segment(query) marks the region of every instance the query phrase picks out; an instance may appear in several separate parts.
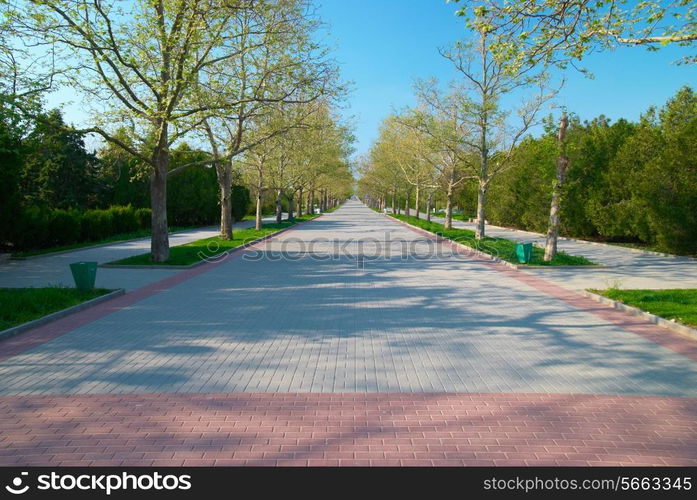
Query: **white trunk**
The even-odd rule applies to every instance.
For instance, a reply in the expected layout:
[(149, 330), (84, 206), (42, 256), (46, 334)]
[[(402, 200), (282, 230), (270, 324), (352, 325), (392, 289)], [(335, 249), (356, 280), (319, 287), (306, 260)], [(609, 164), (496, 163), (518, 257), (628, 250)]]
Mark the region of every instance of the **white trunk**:
[(562, 191), (565, 180), (569, 162), (568, 157), (566, 154), (565, 137), (568, 121), (566, 114), (562, 114), (558, 138), (560, 148), (560, 152), (557, 163), (556, 178), (553, 187), (549, 223), (546, 240), (544, 260), (548, 262), (554, 259), (557, 253), (557, 247), (560, 225), (560, 216)]

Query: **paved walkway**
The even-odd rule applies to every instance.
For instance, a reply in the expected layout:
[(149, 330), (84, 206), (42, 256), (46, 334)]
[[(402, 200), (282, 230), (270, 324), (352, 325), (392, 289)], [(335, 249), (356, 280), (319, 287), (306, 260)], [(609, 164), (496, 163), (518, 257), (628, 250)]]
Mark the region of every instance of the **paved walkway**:
[(105, 304), (0, 343), (0, 413), (7, 424), (1, 431), (0, 464), (176, 464), (197, 459), (209, 463), (347, 464), (366, 459), (373, 465), (433, 463), (522, 464), (697, 464), (697, 343), (597, 304), (551, 282), (462, 253), (460, 249), (434, 240), (351, 201), (346, 206), (222, 261), (201, 266), (152, 283)]
[[(603, 289), (612, 286), (637, 289), (697, 288), (697, 259), (687, 257), (662, 255), (619, 246), (565, 238), (558, 241), (559, 249), (573, 255), (583, 256), (594, 262), (612, 267), (608, 269), (566, 269), (562, 267), (539, 269), (531, 269), (527, 271), (566, 287), (576, 290), (585, 290), (591, 288)], [(532, 242), (544, 248), (546, 237), (538, 233), (487, 225), (486, 234), (493, 237), (501, 237), (522, 242)], [(453, 220), (454, 227), (475, 230), (475, 223)], [(439, 217), (431, 217), (434, 222), (444, 223), (444, 219)]]
[[(38, 256), (24, 260), (11, 260), (0, 263), (0, 287), (74, 286), (69, 264), (78, 261), (96, 261), (100, 264), (150, 252), (150, 238), (143, 238), (130, 241), (82, 249), (45, 256)], [(178, 270), (164, 269), (157, 269), (146, 272), (140, 270), (99, 268), (97, 275), (96, 286), (111, 289), (121, 288), (132, 290), (176, 274)], [(176, 246), (220, 234), (217, 226), (183, 231), (170, 235), (170, 246)], [(243, 221), (233, 225), (233, 230), (251, 227), (255, 225), (253, 221)]]

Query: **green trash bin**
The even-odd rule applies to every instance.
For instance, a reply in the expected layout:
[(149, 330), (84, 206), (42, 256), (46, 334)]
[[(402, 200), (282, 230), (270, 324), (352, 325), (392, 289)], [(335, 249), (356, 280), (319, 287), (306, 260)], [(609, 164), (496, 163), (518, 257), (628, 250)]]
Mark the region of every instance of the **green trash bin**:
[(532, 243), (526, 243), (522, 244), (516, 244), (516, 253), (519, 263), (527, 264), (531, 260), (532, 252)]
[(82, 290), (91, 290), (94, 288), (98, 263), (96, 262), (86, 262), (81, 262), (70, 263), (70, 267), (77, 289)]

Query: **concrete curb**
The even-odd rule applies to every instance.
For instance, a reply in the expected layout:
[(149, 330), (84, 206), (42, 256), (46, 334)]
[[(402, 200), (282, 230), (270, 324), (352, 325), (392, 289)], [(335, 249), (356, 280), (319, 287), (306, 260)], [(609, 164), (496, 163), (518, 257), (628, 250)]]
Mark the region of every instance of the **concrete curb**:
[(690, 337), (697, 340), (697, 329), (675, 322), (647, 312), (643, 310), (603, 296), (584, 290), (583, 295), (600, 303), (634, 316), (638, 316), (647, 321), (653, 323), (677, 333)]
[(389, 214), (382, 214), (393, 220), (426, 234), (435, 236), (438, 241), (445, 241), (456, 244), (472, 253), (489, 259), (496, 263), (500, 264), (515, 270), (538, 269), (549, 270), (574, 269), (595, 270), (612, 268), (617, 266), (597, 265), (574, 265), (564, 266), (560, 265), (556, 266), (541, 266), (519, 265), (505, 260), (456, 241), (441, 236), (390, 216)]
[(221, 253), (217, 254), (209, 259), (202, 260), (189, 265), (175, 266), (177, 265), (122, 265), (106, 263), (98, 265), (99, 268), (116, 269), (165, 270), (188, 270), (211, 262), (215, 262), (228, 255), (236, 253), (254, 245), (276, 236), (288, 230), (313, 221), (321, 217), (324, 214), (320, 214), (312, 219), (297, 223), (269, 234), (261, 238), (257, 239)]
[(35, 320), (30, 321), (11, 328), (0, 331), (0, 340), (8, 338), (38, 327), (48, 323), (62, 318), (72, 314), (89, 308), (106, 301), (125, 294), (125, 289), (118, 289), (111, 292), (74, 306), (69, 307), (44, 316)]

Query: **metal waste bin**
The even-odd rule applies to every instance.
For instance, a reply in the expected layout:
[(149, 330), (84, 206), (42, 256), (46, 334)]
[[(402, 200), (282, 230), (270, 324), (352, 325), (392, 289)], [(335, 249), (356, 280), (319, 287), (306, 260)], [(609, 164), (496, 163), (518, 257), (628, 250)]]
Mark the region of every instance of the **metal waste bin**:
[(516, 245), (516, 255), (519, 263), (527, 264), (531, 260), (532, 254), (532, 243), (521, 243)]
[(77, 289), (82, 290), (91, 290), (94, 288), (98, 263), (96, 262), (79, 262), (71, 263), (70, 267), (75, 283)]

